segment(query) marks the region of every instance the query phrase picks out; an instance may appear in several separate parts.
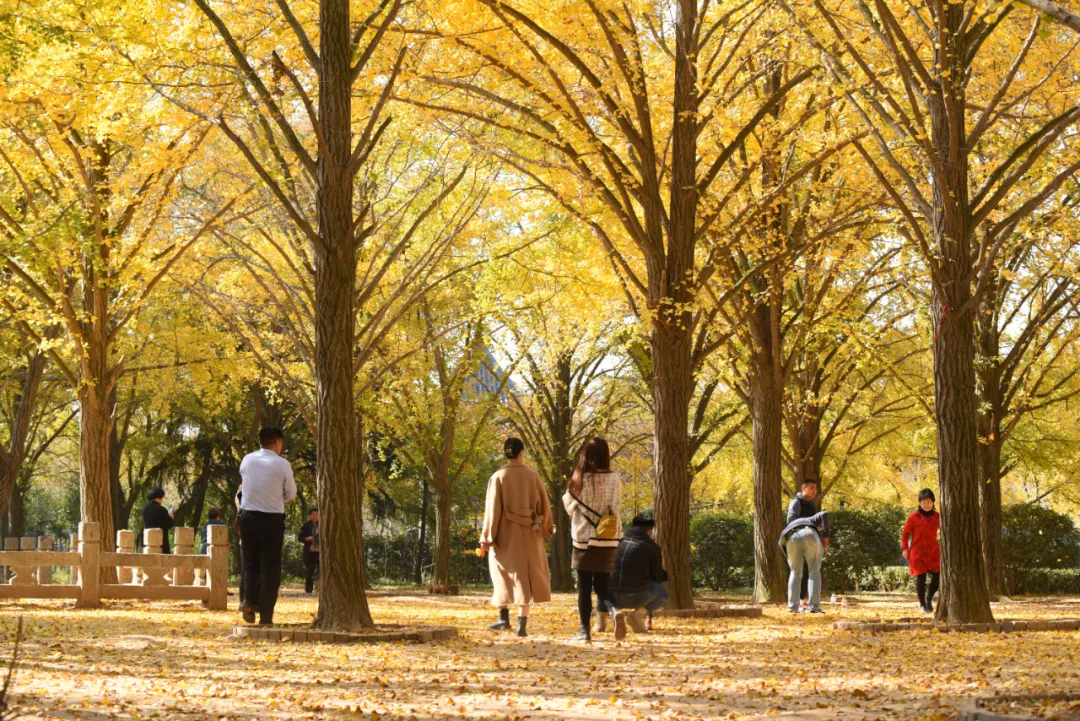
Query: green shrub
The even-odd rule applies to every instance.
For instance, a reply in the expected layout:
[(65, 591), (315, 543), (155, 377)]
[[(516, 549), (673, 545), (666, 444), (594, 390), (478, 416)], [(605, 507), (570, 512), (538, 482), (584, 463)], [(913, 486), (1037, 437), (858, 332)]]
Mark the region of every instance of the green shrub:
[(1060, 592), (1043, 589), (1056, 588), (1059, 581), (1047, 573), (1053, 569), (1075, 569), (1080, 563), (1080, 532), (1070, 517), (1039, 505), (1024, 503), (1005, 506), (1003, 510), (1003, 560), (1008, 592), (1013, 594), (1050, 593)]
[(859, 578), (859, 587), (861, 591), (886, 592), (890, 593), (903, 592), (915, 593), (915, 585), (914, 580), (910, 573), (908, 566), (879, 566), (866, 569), (862, 572)]
[(902, 509), (895, 507), (884, 507), (868, 511), (856, 510), (830, 511), (830, 518), (832, 533), (829, 552), (824, 561), (822, 570), (824, 586), (834, 592), (845, 592), (865, 590), (863, 579), (876, 567), (895, 566), (903, 563), (900, 547), (900, 535), (906, 515)]
[(1071, 568), (1063, 569), (1033, 568), (1034, 569), (1018, 570), (1014, 571), (1014, 575), (1010, 580), (1017, 584), (1018, 592), (1031, 595), (1059, 596), (1064, 595), (1080, 595), (1080, 569)]
[[(750, 516), (733, 513), (708, 512), (699, 514), (691, 519), (690, 530), (694, 584), (716, 590), (725, 590), (752, 585), (754, 560), (753, 521)], [(746, 568), (750, 568), (750, 580), (746, 582)]]

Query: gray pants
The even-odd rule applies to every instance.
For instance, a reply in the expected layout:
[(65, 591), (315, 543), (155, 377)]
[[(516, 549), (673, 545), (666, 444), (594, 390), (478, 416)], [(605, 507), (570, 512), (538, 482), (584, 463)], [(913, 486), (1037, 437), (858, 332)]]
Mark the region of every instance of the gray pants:
[(820, 571), (823, 558), (823, 544), (815, 528), (805, 526), (792, 533), (786, 544), (787, 558), (790, 569), (788, 588), (788, 602), (789, 610), (798, 611), (804, 561), (809, 569), (809, 606), (811, 610), (820, 609), (821, 575)]

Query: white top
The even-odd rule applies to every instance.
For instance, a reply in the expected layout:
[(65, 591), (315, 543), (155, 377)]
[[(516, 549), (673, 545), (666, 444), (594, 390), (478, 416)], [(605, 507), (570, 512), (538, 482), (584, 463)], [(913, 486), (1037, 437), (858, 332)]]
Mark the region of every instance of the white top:
[(285, 502), (297, 497), (297, 490), (291, 466), (288, 461), (269, 449), (263, 448), (245, 456), (240, 464), (241, 486), (241, 510), (248, 510), (280, 514), (285, 513)]
[[(604, 473), (588, 474), (584, 477), (582, 490), (578, 497), (581, 502), (600, 515), (612, 514), (620, 521), (615, 541), (610, 545), (617, 545), (617, 539), (622, 539), (621, 517), (622, 483), (620, 476), (612, 471)], [(571, 530), (573, 545), (578, 548), (583, 549), (587, 547), (589, 539), (595, 535), (594, 523), (599, 521), (595, 514), (587, 513), (567, 491), (562, 498), (565, 509), (571, 517)]]

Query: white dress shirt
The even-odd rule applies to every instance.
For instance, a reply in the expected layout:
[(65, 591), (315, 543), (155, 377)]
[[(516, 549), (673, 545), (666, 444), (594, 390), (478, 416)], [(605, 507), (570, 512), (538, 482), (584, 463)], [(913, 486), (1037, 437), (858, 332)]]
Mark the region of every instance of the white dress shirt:
[(297, 490), (291, 466), (288, 461), (269, 449), (263, 448), (245, 456), (240, 464), (241, 486), (241, 509), (268, 513), (283, 514), (285, 510), (285, 502), (297, 497)]

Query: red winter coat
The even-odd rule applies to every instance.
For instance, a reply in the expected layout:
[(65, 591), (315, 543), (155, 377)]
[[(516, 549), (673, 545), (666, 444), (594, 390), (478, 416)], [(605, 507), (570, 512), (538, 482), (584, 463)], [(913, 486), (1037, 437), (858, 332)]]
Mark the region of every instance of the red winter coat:
[(940, 573), (940, 552), (938, 542), (938, 536), (940, 524), (940, 515), (935, 511), (931, 516), (923, 515), (919, 510), (909, 516), (903, 528), (901, 538), (901, 549), (909, 551), (908, 561), (910, 574), (916, 576), (929, 572)]

